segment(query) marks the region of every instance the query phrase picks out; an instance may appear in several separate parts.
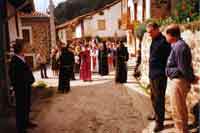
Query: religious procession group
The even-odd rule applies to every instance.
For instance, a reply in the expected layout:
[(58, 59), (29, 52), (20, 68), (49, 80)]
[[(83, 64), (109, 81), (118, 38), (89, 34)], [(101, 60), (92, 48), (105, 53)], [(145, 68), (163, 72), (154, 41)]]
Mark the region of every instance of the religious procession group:
[(65, 45), (60, 42), (59, 43), (52, 51), (52, 56), (51, 54), (52, 62), (52, 69), (54, 76), (59, 75), (59, 83), (58, 90), (61, 92), (68, 92), (70, 89), (70, 80), (75, 80), (75, 73), (79, 73), (80, 77), (80, 80), (87, 82), (88, 81), (92, 81), (92, 74), (94, 73), (98, 73), (102, 76), (110, 75), (109, 74), (110, 71), (116, 70), (116, 76), (115, 81), (118, 83), (125, 83), (127, 79), (127, 62), (129, 58), (129, 55), (128, 50), (125, 46), (123, 41), (104, 41), (98, 42), (97, 39), (94, 39), (89, 41), (83, 40), (81, 40), (70, 42), (69, 41), (67, 45)]

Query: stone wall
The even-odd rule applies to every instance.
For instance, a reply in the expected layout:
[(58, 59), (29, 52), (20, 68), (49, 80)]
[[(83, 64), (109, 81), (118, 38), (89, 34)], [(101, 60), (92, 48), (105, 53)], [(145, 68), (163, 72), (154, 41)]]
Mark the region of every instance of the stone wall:
[(49, 18), (23, 18), (21, 19), (22, 25), (22, 29), (23, 27), (27, 27), (31, 28), (32, 39), (31, 44), (29, 43), (26, 44), (26, 48), (25, 52), (28, 56), (28, 54), (33, 55), (34, 61), (33, 63), (35, 64), (34, 67), (36, 67), (37, 66), (35, 58), (37, 53), (40, 51), (38, 50), (42, 50), (42, 53), (45, 54), (46, 58), (49, 59), (50, 57), (51, 37), (50, 39), (50, 25)]

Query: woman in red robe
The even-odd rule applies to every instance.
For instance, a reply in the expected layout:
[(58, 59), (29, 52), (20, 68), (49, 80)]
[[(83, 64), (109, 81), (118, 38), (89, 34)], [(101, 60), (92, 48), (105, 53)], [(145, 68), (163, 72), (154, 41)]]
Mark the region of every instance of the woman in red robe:
[(80, 53), (80, 57), (81, 61), (80, 66), (80, 80), (87, 81), (91, 81), (92, 79), (91, 66), (91, 62), (90, 51), (88, 45), (82, 47), (82, 51)]

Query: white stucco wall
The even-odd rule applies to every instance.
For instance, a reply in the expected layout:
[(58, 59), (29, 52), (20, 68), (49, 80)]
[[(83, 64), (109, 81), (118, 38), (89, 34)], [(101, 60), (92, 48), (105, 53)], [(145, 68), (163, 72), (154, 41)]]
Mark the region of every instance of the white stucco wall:
[[(90, 18), (86, 19), (83, 21), (84, 27), (84, 36), (90, 36), (95, 37), (93, 36), (108, 37), (114, 37), (114, 36), (116, 32), (118, 36), (124, 36), (126, 35), (126, 31), (124, 31), (118, 28), (118, 20), (121, 19), (121, 2), (120, 2), (115, 5), (111, 7), (108, 9), (103, 10), (104, 14), (103, 15), (99, 15), (99, 13), (97, 13)], [(97, 25), (98, 20), (105, 20), (106, 26), (106, 30), (101, 31), (99, 30), (98, 29), (98, 23)]]
[(67, 43), (66, 33), (65, 29), (61, 29), (59, 30), (58, 31), (58, 36), (61, 42), (65, 43), (66, 45)]
[(77, 25), (77, 27), (75, 29), (75, 38), (79, 38), (83, 37), (82, 32), (81, 24)]
[(95, 36), (94, 33), (95, 33), (96, 25), (91, 23), (93, 23), (93, 20), (91, 19), (85, 19), (83, 22), (84, 32), (84, 36)]
[(131, 21), (134, 20), (134, 4), (133, 0), (128, 0), (128, 7), (130, 7), (130, 11), (131, 13), (130, 12)]
[(146, 19), (152, 18), (151, 17), (151, 0), (146, 0)]
[(137, 19), (142, 22), (143, 12), (143, 0), (138, 0), (137, 13)]

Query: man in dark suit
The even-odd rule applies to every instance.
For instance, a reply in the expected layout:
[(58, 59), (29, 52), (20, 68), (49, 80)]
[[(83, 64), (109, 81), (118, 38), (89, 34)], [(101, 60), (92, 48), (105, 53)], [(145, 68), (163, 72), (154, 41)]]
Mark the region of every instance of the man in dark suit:
[[(151, 89), (151, 98), (154, 111), (154, 118), (156, 121), (156, 125), (154, 129), (154, 132), (158, 132), (164, 129), (165, 109), (165, 93), (167, 85), (167, 78), (165, 74), (165, 70), (167, 62), (168, 57), (170, 53), (171, 49), (170, 45), (167, 42), (165, 38), (159, 30), (159, 26), (155, 23), (149, 23), (147, 26), (147, 32), (148, 32), (152, 39), (152, 41), (150, 49), (149, 68), (149, 74)], [(151, 119), (153, 118), (148, 118)]]
[(29, 128), (35, 127), (36, 125), (30, 122), (29, 119), (29, 115), (31, 103), (31, 86), (35, 80), (31, 70), (24, 58), (24, 45), (23, 40), (17, 39), (16, 42), (17, 43), (13, 46), (14, 50), (14, 55), (11, 60), (10, 67), (10, 76), (11, 84), (14, 88), (16, 100), (16, 119), (17, 129), (18, 133), (26, 133), (26, 129)]

